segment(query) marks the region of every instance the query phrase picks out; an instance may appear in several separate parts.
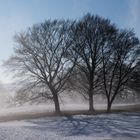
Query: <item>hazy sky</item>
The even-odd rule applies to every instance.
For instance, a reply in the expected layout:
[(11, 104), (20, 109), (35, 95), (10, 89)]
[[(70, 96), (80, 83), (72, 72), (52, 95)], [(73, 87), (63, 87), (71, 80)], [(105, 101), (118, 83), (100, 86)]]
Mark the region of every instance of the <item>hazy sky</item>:
[[(45, 19), (64, 18), (78, 18), (89, 12), (93, 14), (97, 14), (101, 16), (109, 18), (110, 20), (121, 28), (134, 28), (134, 29), (136, 33), (140, 38), (140, 27), (138, 26), (140, 23), (140, 0), (0, 0), (0, 64), (2, 64), (2, 61), (7, 59), (12, 53), (12, 49), (14, 45), (13, 37), (16, 32), (19, 32), (27, 29), (27, 27), (31, 26), (34, 24), (44, 21)], [(0, 73), (0, 81), (5, 82), (9, 82), (9, 78), (8, 80), (7, 75), (8, 74)], [(3, 70), (0, 66), (0, 72)]]

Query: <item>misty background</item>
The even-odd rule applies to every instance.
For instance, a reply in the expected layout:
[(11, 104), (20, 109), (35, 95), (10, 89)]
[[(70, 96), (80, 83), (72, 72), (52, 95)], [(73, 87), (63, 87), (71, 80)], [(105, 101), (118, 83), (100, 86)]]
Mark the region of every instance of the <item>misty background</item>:
[[(11, 101), (16, 87), (15, 83), (13, 86), (13, 79), (12, 74), (8, 75), (2, 65), (5, 60), (13, 53), (13, 46), (15, 45), (13, 40), (13, 36), (17, 33), (22, 31), (29, 27), (30, 27), (35, 23), (39, 23), (47, 19), (53, 19), (57, 18), (62, 19), (68, 19), (66, 18), (73, 19), (78, 18), (82, 16), (86, 13), (89, 12), (92, 14), (97, 14), (106, 18), (108, 18), (120, 28), (133, 28), (136, 33), (137, 36), (140, 37), (140, 30), (139, 26), (140, 18), (140, 11), (139, 13), (140, 5), (140, 1), (138, 0), (115, 0), (117, 1), (109, 0), (105, 1), (101, 0), (60, 0), (59, 1), (53, 0), (29, 0), (31, 1), (26, 0), (22, 1), (16, 0), (10, 1), (12, 0), (0, 0), (0, 20), (1, 18), (0, 25), (0, 103), (1, 107), (5, 106), (4, 104), (8, 102), (8, 104), (10, 99)], [(134, 100), (138, 100), (137, 96), (136, 99), (130, 99)], [(98, 99), (101, 100), (103, 99)]]

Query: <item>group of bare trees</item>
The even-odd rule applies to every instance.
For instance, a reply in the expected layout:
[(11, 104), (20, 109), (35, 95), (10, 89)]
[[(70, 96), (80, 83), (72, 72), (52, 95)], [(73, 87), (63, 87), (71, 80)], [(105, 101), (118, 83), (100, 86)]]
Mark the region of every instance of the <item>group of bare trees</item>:
[(14, 49), (14, 54), (7, 60), (6, 65), (14, 74), (15, 76), (19, 78), (20, 84), (18, 91), (21, 95), (27, 95), (28, 99), (31, 100), (38, 98), (44, 98), (52, 100), (54, 102), (55, 108), (56, 113), (60, 113), (59, 96), (62, 92), (66, 91), (69, 89), (76, 90), (84, 96), (86, 96), (89, 102), (89, 110), (94, 112), (93, 99), (93, 95), (99, 93), (104, 94), (106, 97), (108, 102), (108, 106), (107, 110), (110, 111), (112, 103), (117, 95), (122, 92), (129, 85), (128, 82), (134, 70), (137, 65), (139, 57), (139, 41), (132, 30), (121, 30), (117, 28), (114, 24), (111, 24), (109, 20), (98, 16), (88, 14), (84, 16), (84, 17), (77, 21), (67, 20), (48, 20), (43, 23), (35, 25), (31, 28), (24, 32), (19, 33), (15, 37), (15, 41), (17, 44)]

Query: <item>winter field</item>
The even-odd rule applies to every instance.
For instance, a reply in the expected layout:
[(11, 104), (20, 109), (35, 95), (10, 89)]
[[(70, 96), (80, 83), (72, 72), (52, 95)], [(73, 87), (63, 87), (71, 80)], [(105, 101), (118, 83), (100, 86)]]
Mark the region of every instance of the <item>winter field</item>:
[[(106, 113), (95, 115), (71, 115), (59, 116), (55, 116), (51, 114), (54, 110), (53, 106), (49, 105), (48, 106), (44, 105), (36, 105), (32, 106), (16, 107), (12, 107), (5, 109), (1, 109), (0, 116), (0, 140), (140, 140), (140, 111), (130, 112), (120, 112), (109, 114), (104, 114)], [(88, 109), (88, 106), (83, 104), (76, 105), (66, 105), (61, 106), (62, 112), (67, 110), (70, 112), (78, 110), (81, 111)], [(106, 107), (103, 105), (95, 105), (96, 109), (101, 110)], [(127, 105), (129, 109), (135, 106), (131, 104)], [(120, 105), (114, 105), (114, 109), (120, 108)], [(126, 108), (126, 105), (121, 105), (122, 109)]]

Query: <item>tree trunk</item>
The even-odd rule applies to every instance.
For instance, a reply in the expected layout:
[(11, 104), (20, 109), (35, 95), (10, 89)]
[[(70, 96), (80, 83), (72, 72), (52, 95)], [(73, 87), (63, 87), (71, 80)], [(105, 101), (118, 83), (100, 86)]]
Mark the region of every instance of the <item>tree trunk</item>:
[(110, 113), (111, 111), (111, 105), (113, 105), (109, 102), (107, 105), (107, 113)]
[(108, 105), (107, 106), (107, 113), (110, 113), (111, 111), (112, 104), (117, 94), (117, 92), (115, 93), (114, 94), (110, 100), (109, 96), (107, 99), (108, 104), (107, 102)]
[(61, 113), (60, 108), (60, 106), (58, 96), (56, 93), (53, 93), (53, 99), (55, 107), (55, 112), (56, 114), (60, 114)]
[(91, 89), (89, 92), (89, 111), (92, 112), (94, 111), (93, 102), (93, 95)]
[(111, 102), (108, 96), (107, 101), (107, 113), (110, 113), (111, 112), (112, 100)]

